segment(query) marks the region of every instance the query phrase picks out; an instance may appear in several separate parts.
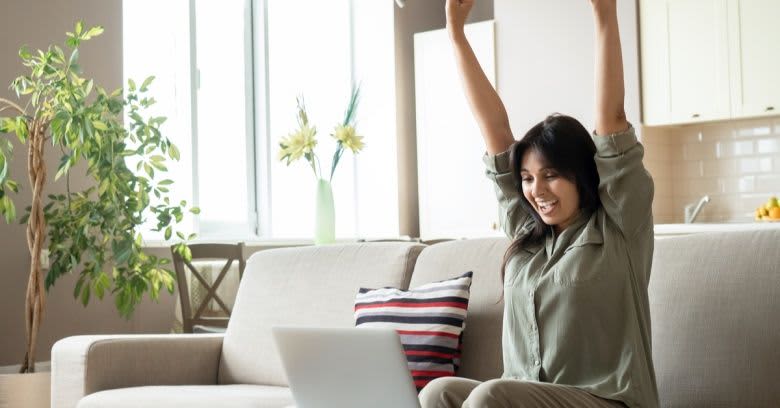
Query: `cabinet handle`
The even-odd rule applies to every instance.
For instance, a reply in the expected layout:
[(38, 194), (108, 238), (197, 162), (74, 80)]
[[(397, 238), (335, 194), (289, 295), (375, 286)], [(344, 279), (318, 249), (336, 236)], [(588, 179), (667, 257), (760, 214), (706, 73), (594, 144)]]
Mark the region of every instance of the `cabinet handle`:
[(700, 116), (700, 114), (698, 113), (694, 113), (692, 116), (692, 118), (699, 118)]
[(773, 106), (769, 106), (768, 107), (767, 106), (765, 110), (766, 112), (773, 111), (775, 108)]
[(498, 230), (498, 224), (497, 222), (493, 222), (491, 225), (491, 229), (494, 230)]

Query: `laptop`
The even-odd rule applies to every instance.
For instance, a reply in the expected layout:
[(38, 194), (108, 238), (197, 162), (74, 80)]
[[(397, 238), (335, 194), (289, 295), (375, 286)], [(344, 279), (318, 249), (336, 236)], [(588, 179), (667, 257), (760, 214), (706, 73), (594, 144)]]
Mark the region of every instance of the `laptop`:
[(419, 408), (420, 404), (399, 336), (395, 330), (372, 328), (328, 328), (272, 327), (272, 333), (284, 367), (297, 408)]

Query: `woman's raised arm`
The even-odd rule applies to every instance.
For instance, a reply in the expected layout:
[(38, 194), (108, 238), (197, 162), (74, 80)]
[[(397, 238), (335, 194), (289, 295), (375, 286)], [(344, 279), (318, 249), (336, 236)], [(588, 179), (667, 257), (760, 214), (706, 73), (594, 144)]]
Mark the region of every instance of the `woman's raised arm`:
[(474, 0), (447, 0), (446, 5), (447, 29), (454, 49), (456, 61), (466, 96), (473, 114), (481, 130), (489, 154), (497, 154), (505, 151), (515, 142), (510, 127), (507, 112), (497, 93), (484, 73), (464, 33), (464, 27), (465, 21), (474, 3)]
[(616, 0), (590, 0), (592, 6), (595, 23), (596, 50), (595, 69), (595, 126), (597, 135), (608, 135), (625, 130), (628, 126), (624, 106), (625, 91), (624, 86), (624, 78), (621, 48), (617, 17)]

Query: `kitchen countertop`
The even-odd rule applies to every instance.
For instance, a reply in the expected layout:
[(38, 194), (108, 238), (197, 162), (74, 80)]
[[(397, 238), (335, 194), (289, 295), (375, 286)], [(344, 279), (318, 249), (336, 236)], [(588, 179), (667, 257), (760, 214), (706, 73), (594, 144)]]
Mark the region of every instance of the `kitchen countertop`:
[(744, 222), (722, 223), (702, 223), (680, 224), (655, 224), (654, 229), (656, 235), (682, 235), (694, 233), (711, 232), (742, 231), (749, 230), (780, 229), (780, 222), (756, 222)]

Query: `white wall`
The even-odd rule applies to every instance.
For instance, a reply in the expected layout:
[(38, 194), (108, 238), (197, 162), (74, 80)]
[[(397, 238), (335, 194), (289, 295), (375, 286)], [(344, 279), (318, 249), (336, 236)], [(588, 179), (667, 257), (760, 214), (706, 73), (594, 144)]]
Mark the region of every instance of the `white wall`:
[[(570, 115), (579, 119), (587, 129), (593, 129), (594, 93), (594, 26), (590, 2), (583, 0), (495, 0), (497, 76), (497, 88), (507, 108), (515, 138), (521, 138), (529, 128), (554, 112)], [(625, 106), (628, 120), (638, 125), (640, 120), (640, 110), (637, 20), (637, 8), (635, 0), (618, 0), (618, 17), (622, 43), (626, 90)]]

